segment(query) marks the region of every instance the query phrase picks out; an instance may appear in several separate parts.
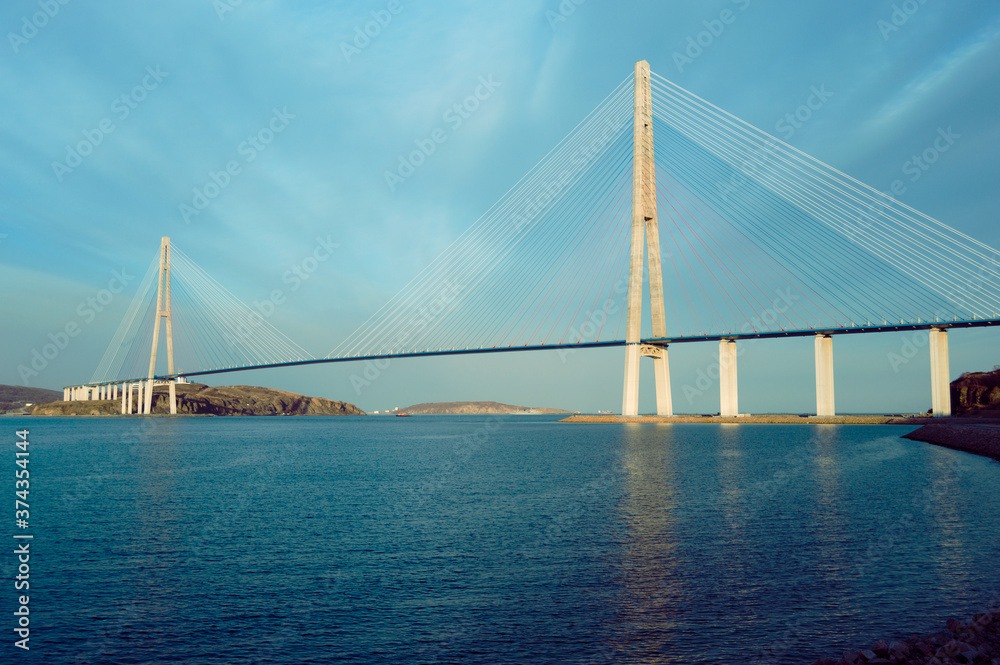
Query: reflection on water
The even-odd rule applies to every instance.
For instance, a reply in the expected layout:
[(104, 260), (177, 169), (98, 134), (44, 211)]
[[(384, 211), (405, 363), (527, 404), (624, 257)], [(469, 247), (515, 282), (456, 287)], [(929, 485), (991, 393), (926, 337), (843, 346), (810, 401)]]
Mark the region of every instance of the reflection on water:
[(658, 436), (649, 436), (650, 428), (637, 424), (625, 426), (624, 439), (624, 465), (627, 471), (624, 496), (619, 510), (625, 527), (626, 538), (621, 550), (618, 579), (624, 591), (615, 633), (616, 647), (636, 662), (655, 662), (655, 657), (664, 653), (676, 633), (678, 616), (683, 614), (685, 585), (677, 569), (677, 546), (675, 530), (676, 490), (673, 484), (675, 474), (672, 429), (668, 426), (658, 427), (654, 430)]
[[(388, 419), (320, 418), (300, 419), (31, 419), (33, 515), (43, 516), (37, 541), (46, 551), (33, 612), (50, 662), (200, 662), (300, 662), (415, 663), (569, 663), (800, 664), (874, 642), (940, 628), (946, 618), (980, 611), (1000, 587), (996, 564), (1000, 551), (1000, 464), (897, 437), (908, 429), (888, 426), (676, 425), (565, 425), (542, 418), (512, 418), (487, 429), (485, 419), (472, 417)], [(485, 431), (475, 446), (455, 445)]]

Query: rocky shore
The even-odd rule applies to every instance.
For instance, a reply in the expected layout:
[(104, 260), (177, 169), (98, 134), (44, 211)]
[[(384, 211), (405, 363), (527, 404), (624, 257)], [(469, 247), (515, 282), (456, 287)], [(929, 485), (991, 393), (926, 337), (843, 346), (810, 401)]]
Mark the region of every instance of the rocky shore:
[[(210, 387), (203, 384), (189, 383), (176, 385), (178, 415), (250, 416), (273, 415), (366, 415), (363, 411), (353, 404), (266, 388), (247, 386)], [(31, 415), (40, 416), (110, 416), (121, 415), (121, 400), (66, 401), (59, 401), (35, 406)], [(152, 415), (169, 415), (169, 401), (167, 385), (154, 387), (152, 405)]]
[(571, 412), (565, 410), (540, 407), (529, 407), (505, 404), (492, 401), (463, 401), (461, 402), (447, 402), (423, 403), (410, 406), (401, 410), (412, 415), (488, 415), (498, 414), (509, 415), (528, 415), (567, 414)]
[(960, 423), (950, 422), (946, 424), (927, 424), (910, 433), (906, 434), (903, 438), (929, 443), (988, 457), (1000, 461), (1000, 424), (972, 423)]
[(965, 625), (952, 618), (947, 623), (945, 631), (926, 636), (914, 636), (901, 641), (888, 643), (881, 639), (869, 648), (845, 653), (840, 659), (825, 658), (814, 661), (813, 665), (856, 665), (879, 664), (918, 665), (953, 665), (964, 664), (987, 665), (1000, 665), (1000, 610), (993, 610), (976, 616)]

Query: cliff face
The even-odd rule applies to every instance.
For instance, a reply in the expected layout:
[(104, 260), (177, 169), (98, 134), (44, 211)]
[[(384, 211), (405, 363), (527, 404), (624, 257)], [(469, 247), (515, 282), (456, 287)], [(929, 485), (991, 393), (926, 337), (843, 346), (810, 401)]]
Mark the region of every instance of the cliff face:
[(527, 407), (510, 405), (489, 401), (480, 401), (478, 402), (457, 402), (425, 403), (414, 405), (401, 410), (409, 414), (424, 415), (463, 415), (496, 414), (528, 415), (545, 414), (568, 414), (568, 411), (556, 409)]
[(984, 372), (966, 373), (951, 383), (951, 392), (952, 408), (955, 413), (965, 413), (981, 410), (1000, 410), (1000, 367), (990, 372)]
[[(177, 413), (196, 415), (365, 415), (358, 407), (349, 403), (305, 396), (289, 392), (250, 386), (209, 387), (202, 384), (177, 384)], [(117, 415), (121, 413), (121, 399), (74, 402), (55, 402), (35, 406), (32, 415)], [(169, 399), (167, 386), (155, 386), (153, 394), (152, 413), (169, 414)]]

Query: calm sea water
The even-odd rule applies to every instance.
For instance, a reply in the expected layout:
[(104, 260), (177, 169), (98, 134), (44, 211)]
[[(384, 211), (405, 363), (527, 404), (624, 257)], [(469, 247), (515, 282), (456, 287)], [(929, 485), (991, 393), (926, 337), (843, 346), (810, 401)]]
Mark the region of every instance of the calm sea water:
[[(67, 419), (5, 419), (8, 465), (13, 470), (15, 428), (30, 428), (32, 548), (30, 654), (12, 648), (15, 592), (6, 584), (3, 661), (54, 663), (806, 663), (881, 639), (940, 629), (947, 617), (968, 615), (996, 601), (1000, 587), (1000, 465), (990, 460), (897, 438), (908, 428), (879, 426), (681, 425), (568, 425), (546, 417)], [(13, 554), (0, 559), (7, 580), (15, 576)]]

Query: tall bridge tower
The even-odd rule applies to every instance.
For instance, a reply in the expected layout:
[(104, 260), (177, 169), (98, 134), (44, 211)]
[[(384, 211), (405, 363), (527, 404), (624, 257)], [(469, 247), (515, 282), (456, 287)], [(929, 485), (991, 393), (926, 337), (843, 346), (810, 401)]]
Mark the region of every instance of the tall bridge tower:
[(642, 300), (644, 288), (644, 244), (648, 249), (648, 274), (653, 338), (666, 338), (665, 309), (656, 200), (656, 192), (650, 70), (647, 60), (635, 64), (634, 94), (633, 198), (626, 337), (626, 351), (622, 416), (638, 416), (639, 361), (641, 357), (652, 357), (654, 361), (657, 415), (673, 416), (667, 345), (641, 344)]
[[(174, 363), (171, 312), (170, 237), (162, 237), (161, 241), (159, 269), (157, 280), (157, 299), (148, 375), (148, 387), (145, 393), (145, 403), (142, 413), (151, 413), (153, 385), (159, 341), (161, 319), (165, 319), (165, 327), (168, 373), (172, 376), (175, 372)], [(168, 382), (169, 390), (170, 414), (176, 414), (176, 389), (174, 380)]]

